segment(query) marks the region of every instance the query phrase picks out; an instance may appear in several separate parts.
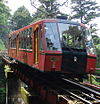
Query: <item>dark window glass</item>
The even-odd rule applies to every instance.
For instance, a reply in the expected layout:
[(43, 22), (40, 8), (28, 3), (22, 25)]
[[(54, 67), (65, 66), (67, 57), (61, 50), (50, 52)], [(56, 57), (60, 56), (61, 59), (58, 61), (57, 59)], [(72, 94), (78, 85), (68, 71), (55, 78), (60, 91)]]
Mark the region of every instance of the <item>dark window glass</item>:
[(83, 38), (81, 26), (74, 25), (70, 24), (58, 23), (59, 30), (60, 34), (60, 38), (62, 46), (62, 48), (66, 48), (64, 47), (68, 48), (71, 47), (69, 48), (73, 48), (84, 49), (85, 48), (84, 39)]
[(22, 36), (22, 41), (23, 39), (22, 44), (22, 48), (25, 49), (26, 49), (26, 43), (27, 45), (26, 40), (26, 31), (24, 29)]
[(24, 49), (25, 48), (24, 43), (25, 45), (25, 39), (24, 38), (25, 32), (23, 31), (21, 31), (19, 35), (19, 44), (21, 45), (19, 45), (21, 49)]
[(27, 29), (23, 31), (20, 32), (19, 37), (19, 45), (21, 49), (32, 49), (32, 28), (28, 28), (30, 29)]
[(16, 48), (16, 34), (12, 34), (10, 41), (11, 41), (10, 44), (11, 49), (12, 48)]
[(9, 48), (11, 48), (11, 37), (9, 37)]
[(60, 52), (61, 49), (60, 44), (59, 33), (58, 35), (57, 24), (55, 23), (45, 23), (44, 26), (45, 32), (45, 36), (47, 44), (47, 50), (59, 50)]
[(84, 27), (83, 34), (84, 36), (85, 34), (85, 43), (88, 55), (89, 54), (96, 54), (93, 42), (91, 34), (89, 30), (85, 28)]
[(20, 32), (19, 35), (19, 48), (23, 47), (22, 46), (22, 34), (21, 36), (22, 32)]
[(26, 39), (27, 43), (26, 41), (27, 44), (27, 48), (26, 46), (27, 49), (32, 49), (32, 28), (29, 28), (27, 31), (27, 37), (26, 35), (27, 41)]

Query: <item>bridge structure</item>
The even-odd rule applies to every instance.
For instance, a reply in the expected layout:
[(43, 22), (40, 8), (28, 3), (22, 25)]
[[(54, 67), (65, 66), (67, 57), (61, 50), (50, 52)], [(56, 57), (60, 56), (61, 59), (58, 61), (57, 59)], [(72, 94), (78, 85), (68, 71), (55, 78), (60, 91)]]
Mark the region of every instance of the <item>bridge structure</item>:
[(96, 90), (97, 88), (92, 88), (89, 86), (88, 86), (81, 82), (79, 82), (75, 80), (71, 80), (64, 76), (62, 76), (58, 74), (57, 75), (39, 71), (39, 70), (26, 64), (5, 55), (2, 55), (3, 63), (4, 61), (5, 65), (9, 65), (9, 66), (8, 70), (5, 71), (7, 80), (6, 89), (7, 94), (6, 95), (6, 104), (100, 104), (100, 89), (99, 85), (98, 88), (99, 90)]

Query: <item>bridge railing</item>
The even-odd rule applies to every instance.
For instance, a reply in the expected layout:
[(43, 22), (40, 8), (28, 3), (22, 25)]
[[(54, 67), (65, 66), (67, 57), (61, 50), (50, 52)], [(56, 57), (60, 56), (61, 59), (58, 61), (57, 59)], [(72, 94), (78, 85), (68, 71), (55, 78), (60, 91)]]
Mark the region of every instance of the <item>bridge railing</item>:
[(0, 52), (0, 56), (5, 55), (9, 54), (8, 53), (8, 51), (6, 50), (1, 50)]

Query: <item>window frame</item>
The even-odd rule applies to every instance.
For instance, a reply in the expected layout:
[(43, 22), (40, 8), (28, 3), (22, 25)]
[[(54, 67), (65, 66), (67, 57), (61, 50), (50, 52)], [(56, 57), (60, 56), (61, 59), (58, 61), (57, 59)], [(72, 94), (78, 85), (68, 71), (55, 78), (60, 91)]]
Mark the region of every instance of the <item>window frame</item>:
[[(43, 23), (44, 29), (44, 35), (46, 46), (45, 46), (47, 51), (61, 51), (62, 50), (61, 46), (60, 42), (61, 44), (59, 31), (58, 27), (58, 23), (55, 21), (53, 22), (45, 22)], [(58, 35), (58, 40), (59, 46), (58, 50), (54, 49), (56, 50), (50, 49), (52, 50), (47, 49), (47, 43), (45, 31), (45, 24), (48, 23), (52, 23), (56, 24), (56, 29), (58, 34), (55, 35)], [(54, 37), (54, 34), (53, 35)]]

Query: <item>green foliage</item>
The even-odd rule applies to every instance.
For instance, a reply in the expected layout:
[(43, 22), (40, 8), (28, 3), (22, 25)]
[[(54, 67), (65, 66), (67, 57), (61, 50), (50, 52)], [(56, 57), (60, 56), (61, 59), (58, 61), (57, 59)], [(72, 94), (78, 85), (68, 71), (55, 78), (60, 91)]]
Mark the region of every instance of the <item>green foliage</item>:
[(4, 44), (2, 40), (0, 38), (0, 50), (5, 50), (6, 49)]
[[(8, 25), (8, 21), (10, 16), (10, 12), (9, 8), (5, 5), (7, 3), (3, 0), (0, 0), (0, 40), (1, 38), (4, 42), (5, 45), (6, 43), (7, 37), (6, 39), (7, 36), (6, 35), (9, 31)], [(1, 46), (0, 45), (0, 47), (1, 47)]]
[(100, 68), (100, 44), (96, 45), (97, 58), (97, 68)]
[(96, 76), (94, 75), (90, 75), (92, 76), (89, 76), (88, 80), (90, 81), (88, 82), (92, 82), (91, 83), (96, 85), (100, 85), (100, 82), (98, 82)]
[(30, 15), (29, 11), (23, 6), (17, 9), (12, 17), (11, 21), (12, 25), (12, 30), (16, 30), (21, 28), (25, 26), (30, 24), (32, 21), (32, 17)]
[(81, 22), (86, 24), (90, 22), (91, 20), (97, 18), (95, 17), (100, 17), (100, 6), (98, 6), (96, 2), (92, 0), (72, 0), (72, 5), (73, 3), (72, 8), (73, 15), (72, 18), (79, 19), (80, 19)]
[(11, 71), (11, 67), (10, 69), (9, 65), (5, 65), (4, 69), (5, 67), (5, 75), (7, 79), (7, 73)]
[(97, 36), (95, 35), (91, 36), (93, 37), (94, 44), (96, 49), (97, 59), (97, 67), (100, 68), (100, 38)]
[[(40, 2), (42, 4), (42, 7), (44, 7), (45, 11), (47, 11), (48, 14), (46, 15), (46, 17), (49, 17), (52, 18), (54, 17), (61, 12), (59, 11), (59, 8), (57, 7), (56, 0), (40, 0)], [(44, 6), (43, 6), (44, 5)]]
[(0, 88), (0, 104), (5, 104), (5, 96), (6, 92), (5, 94), (5, 88)]
[[(44, 13), (39, 10), (37, 10), (37, 11), (33, 16), (33, 22), (43, 19), (47, 18), (45, 17), (45, 13)], [(39, 9), (44, 10), (44, 8), (40, 6)]]
[[(31, 1), (33, 0), (30, 0), (32, 4), (33, 8), (34, 6), (37, 10), (35, 14), (33, 16), (33, 20), (35, 21), (41, 19), (50, 18), (54, 18), (58, 15), (64, 15), (64, 14), (60, 12), (59, 7), (60, 4), (57, 3), (57, 0), (37, 0), (41, 3), (40, 4), (39, 8), (37, 8), (35, 7), (35, 3), (33, 2)], [(67, 15), (66, 14), (66, 16), (67, 16)]]

